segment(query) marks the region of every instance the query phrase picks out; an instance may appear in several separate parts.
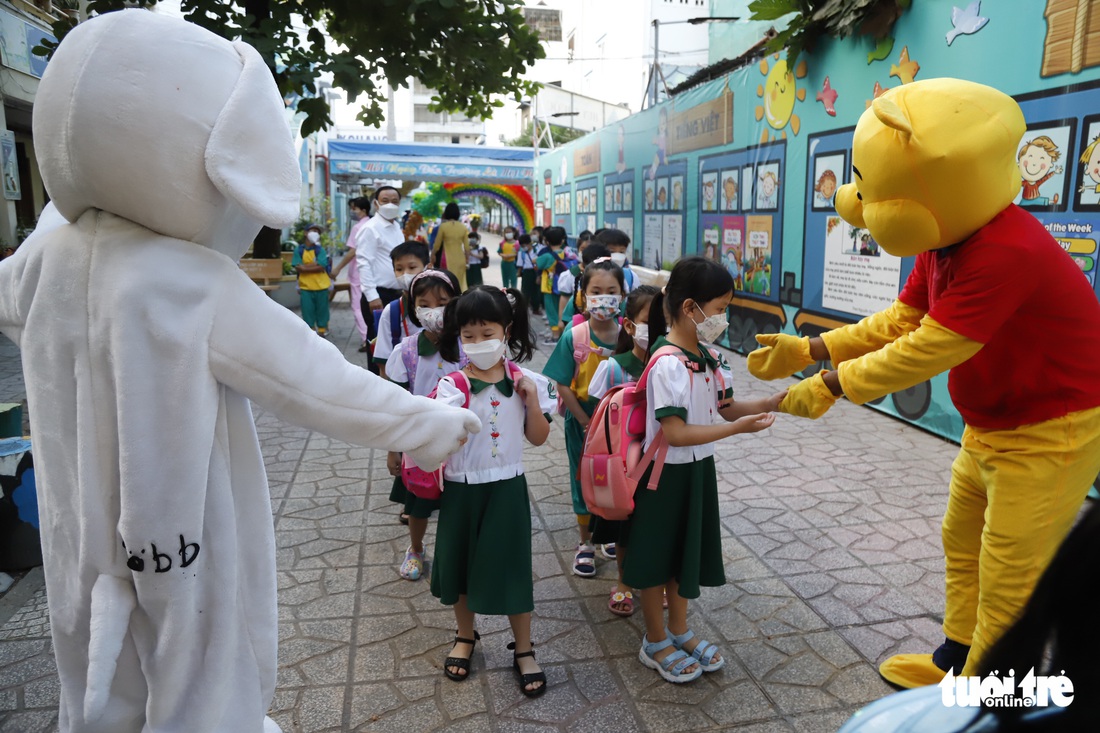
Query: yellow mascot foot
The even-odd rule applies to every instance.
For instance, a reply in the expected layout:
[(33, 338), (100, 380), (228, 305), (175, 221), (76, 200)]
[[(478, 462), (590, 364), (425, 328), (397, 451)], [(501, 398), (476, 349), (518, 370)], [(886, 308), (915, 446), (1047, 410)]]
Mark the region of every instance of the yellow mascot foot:
[(934, 664), (932, 654), (900, 654), (889, 658), (882, 663), (879, 668), (880, 675), (888, 682), (899, 687), (907, 689), (938, 684), (945, 676), (945, 671)]

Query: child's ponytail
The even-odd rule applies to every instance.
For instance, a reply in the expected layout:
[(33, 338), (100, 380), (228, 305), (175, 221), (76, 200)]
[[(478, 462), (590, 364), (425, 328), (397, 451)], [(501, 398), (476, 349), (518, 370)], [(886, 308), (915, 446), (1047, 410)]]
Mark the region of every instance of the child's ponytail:
[(528, 305), (522, 293), (514, 288), (502, 288), (512, 308), (512, 318), (511, 327), (509, 332), (508, 345), (514, 361), (519, 362), (526, 362), (532, 357), (535, 346), (532, 337), (528, 312)]
[(668, 329), (668, 325), (665, 310), (666, 293), (662, 289), (651, 301), (648, 324), (649, 337), (651, 346), (659, 337), (667, 335)]

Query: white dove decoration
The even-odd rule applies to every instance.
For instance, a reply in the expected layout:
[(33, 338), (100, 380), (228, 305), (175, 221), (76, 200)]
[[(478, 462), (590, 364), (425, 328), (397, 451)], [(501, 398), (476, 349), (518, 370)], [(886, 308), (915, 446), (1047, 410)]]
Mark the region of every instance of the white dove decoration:
[(968, 34), (974, 34), (986, 25), (990, 19), (980, 16), (981, 0), (976, 0), (968, 5), (965, 10), (953, 6), (952, 15), (952, 21), (953, 29), (946, 34), (946, 41), (949, 47), (958, 35)]

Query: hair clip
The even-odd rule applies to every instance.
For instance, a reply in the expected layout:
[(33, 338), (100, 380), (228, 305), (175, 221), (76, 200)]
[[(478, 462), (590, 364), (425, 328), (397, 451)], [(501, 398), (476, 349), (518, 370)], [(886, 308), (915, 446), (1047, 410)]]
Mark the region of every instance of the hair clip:
[(612, 262), (612, 258), (604, 256), (606, 257), (601, 257), (593, 260), (591, 264), (597, 264), (605, 262)]
[(500, 290), (506, 297), (510, 305), (514, 307), (516, 304), (516, 299), (514, 295), (505, 288), (502, 287)]

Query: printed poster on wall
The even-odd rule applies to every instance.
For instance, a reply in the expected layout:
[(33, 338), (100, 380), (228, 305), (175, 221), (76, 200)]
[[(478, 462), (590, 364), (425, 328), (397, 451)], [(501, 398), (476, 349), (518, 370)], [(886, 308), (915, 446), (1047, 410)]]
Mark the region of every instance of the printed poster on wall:
[(628, 248), (627, 256), (629, 261), (634, 261), (634, 244), (635, 240), (633, 227), (634, 221), (632, 217), (618, 217), (615, 221), (615, 227), (626, 234), (631, 239), (631, 244)]
[(882, 250), (865, 229), (855, 228), (836, 215), (828, 219), (826, 226), (823, 303), (826, 307), (862, 315), (871, 315), (890, 306), (897, 296), (900, 282), (901, 259)]
[(723, 265), (734, 280), (735, 290), (740, 291), (744, 290), (745, 226), (745, 217), (734, 215), (703, 215), (700, 226), (703, 228), (702, 255)]
[(644, 243), (643, 258), (643, 266), (654, 269), (661, 269), (662, 257), (662, 239), (663, 233), (661, 216), (654, 214), (646, 214), (644, 218), (644, 226), (643, 239)]
[(20, 181), (16, 153), (14, 133), (9, 130), (2, 130), (0, 134), (0, 168), (3, 174), (3, 188), (4, 198), (8, 200), (20, 200), (21, 194)]
[(674, 262), (679, 259), (683, 251), (682, 232), (683, 223), (681, 214), (670, 214), (663, 217), (662, 253), (663, 257), (662, 262)]

